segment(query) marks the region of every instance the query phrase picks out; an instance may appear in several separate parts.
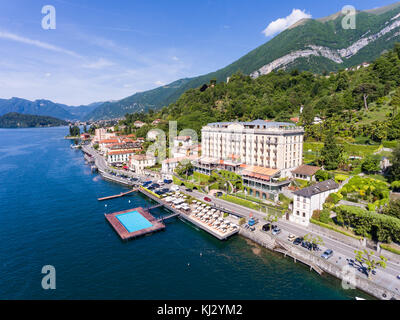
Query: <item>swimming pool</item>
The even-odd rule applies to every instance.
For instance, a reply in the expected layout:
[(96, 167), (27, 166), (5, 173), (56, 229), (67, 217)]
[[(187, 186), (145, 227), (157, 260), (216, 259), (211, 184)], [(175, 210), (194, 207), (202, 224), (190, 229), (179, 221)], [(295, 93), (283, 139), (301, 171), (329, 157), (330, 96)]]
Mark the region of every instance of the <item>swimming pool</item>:
[(121, 223), (127, 230), (130, 233), (149, 228), (153, 226), (151, 222), (149, 221), (144, 217), (137, 211), (132, 211), (130, 212), (124, 213), (116, 216), (117, 218)]

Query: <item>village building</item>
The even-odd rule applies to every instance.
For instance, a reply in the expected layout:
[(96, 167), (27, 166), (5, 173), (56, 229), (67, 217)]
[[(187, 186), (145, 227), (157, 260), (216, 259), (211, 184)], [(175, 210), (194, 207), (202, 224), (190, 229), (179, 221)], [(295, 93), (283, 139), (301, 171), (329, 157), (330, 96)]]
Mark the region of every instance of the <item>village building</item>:
[(289, 218), (293, 222), (300, 224), (304, 226), (308, 226), (311, 218), (315, 210), (323, 210), (323, 205), (330, 194), (339, 191), (339, 185), (333, 180), (327, 180), (308, 187), (294, 192), (294, 196), (293, 211)]
[(300, 166), (293, 171), (292, 172), (293, 177), (297, 179), (300, 179), (310, 181), (315, 181), (315, 174), (322, 168), (317, 166), (312, 166), (303, 164), (303, 165)]
[(144, 126), (145, 125), (147, 124), (141, 121), (136, 121), (135, 120), (134, 125), (136, 128), (140, 128)]
[(135, 155), (135, 151), (133, 150), (121, 150), (117, 151), (109, 151), (107, 154), (107, 163), (110, 165), (119, 165), (126, 164), (130, 161), (131, 157)]
[(156, 164), (156, 158), (152, 156), (149, 156), (145, 154), (142, 154), (138, 155), (133, 155), (130, 161), (130, 169), (136, 173), (139, 174), (143, 174), (145, 168), (152, 167)]

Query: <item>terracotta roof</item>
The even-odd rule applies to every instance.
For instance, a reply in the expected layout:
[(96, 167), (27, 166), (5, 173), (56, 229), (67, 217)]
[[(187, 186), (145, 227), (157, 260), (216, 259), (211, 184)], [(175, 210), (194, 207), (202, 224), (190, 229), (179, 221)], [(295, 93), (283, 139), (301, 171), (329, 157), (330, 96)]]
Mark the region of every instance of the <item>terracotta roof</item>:
[(107, 139), (99, 141), (99, 144), (106, 144), (119, 143), (119, 140), (117, 139)]
[(108, 155), (113, 155), (126, 154), (130, 154), (134, 153), (134, 150), (122, 150), (120, 151), (112, 151), (108, 152)]
[(270, 180), (270, 178), (276, 175), (281, 170), (264, 167), (254, 166), (247, 166), (243, 172), (243, 175), (254, 177), (259, 179)]
[(131, 158), (134, 160), (140, 161), (145, 160), (150, 160), (155, 158), (148, 156), (145, 154), (141, 154), (139, 155), (135, 155)]
[(311, 186), (300, 190), (293, 193), (295, 195), (306, 197), (310, 197), (321, 193), (339, 188), (339, 186), (335, 181), (331, 179), (331, 180), (324, 181)]
[(308, 176), (312, 176), (316, 174), (315, 173), (321, 169), (321, 168), (317, 166), (301, 165), (293, 171), (291, 172), (294, 174), (299, 174)]

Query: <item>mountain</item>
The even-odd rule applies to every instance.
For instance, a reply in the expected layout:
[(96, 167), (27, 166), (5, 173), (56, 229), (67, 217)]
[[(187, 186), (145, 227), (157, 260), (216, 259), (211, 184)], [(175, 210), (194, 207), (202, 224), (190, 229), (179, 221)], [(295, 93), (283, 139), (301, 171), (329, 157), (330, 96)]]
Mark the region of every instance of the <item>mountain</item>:
[(48, 116), (57, 118), (65, 120), (80, 120), (88, 113), (92, 111), (103, 103), (94, 103), (87, 106), (72, 107), (62, 104), (55, 103), (51, 101), (47, 100), (39, 100), (31, 101), (24, 99), (14, 97), (10, 99), (0, 99), (0, 116), (5, 114), (14, 112), (14, 113), (35, 115)]
[(46, 116), (39, 116), (35, 115), (21, 114), (13, 112), (14, 113), (8, 113), (0, 117), (0, 128), (22, 128), (41, 127), (64, 126), (69, 125), (66, 121), (52, 117)]
[(119, 101), (107, 102), (104, 103), (88, 114), (84, 118), (87, 120), (94, 120), (115, 118), (124, 117), (127, 113), (144, 112), (150, 109), (159, 109), (173, 102), (178, 98), (180, 94), (184, 92), (186, 84), (192, 80), (190, 79), (182, 79), (165, 86), (159, 87), (155, 89), (143, 92), (140, 92)]
[(86, 116), (86, 119), (106, 119), (124, 116), (127, 113), (145, 111), (149, 109), (159, 109), (168, 104), (175, 101), (187, 90), (199, 87), (213, 79), (219, 82), (225, 81), (233, 74), (239, 71), (255, 78), (279, 69), (310, 71), (314, 73), (320, 73), (336, 71), (374, 60), (384, 51), (393, 47), (394, 43), (400, 40), (400, 2), (388, 6), (371, 10), (356, 12), (356, 29), (345, 30), (342, 26), (343, 14), (339, 13), (320, 19), (303, 19), (267, 42), (226, 67), (217, 71), (198, 77), (179, 80), (168, 85), (148, 91), (139, 93), (119, 101), (103, 104), (94, 111)]

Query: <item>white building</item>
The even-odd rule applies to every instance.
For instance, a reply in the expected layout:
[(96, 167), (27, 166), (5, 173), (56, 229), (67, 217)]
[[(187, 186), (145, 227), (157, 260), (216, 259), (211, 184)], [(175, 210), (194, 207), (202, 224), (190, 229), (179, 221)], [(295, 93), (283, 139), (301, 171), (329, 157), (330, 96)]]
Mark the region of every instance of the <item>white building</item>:
[(300, 179), (310, 181), (315, 181), (315, 174), (322, 168), (317, 166), (313, 166), (305, 165), (305, 164), (300, 166), (293, 171), (292, 172), (293, 177), (297, 179)]
[(209, 159), (213, 159), (217, 162), (230, 159), (246, 165), (263, 167), (280, 170), (282, 177), (292, 176), (290, 172), (302, 164), (304, 129), (292, 123), (270, 122), (262, 120), (257, 120), (252, 122), (237, 122), (215, 123), (209, 124), (202, 128), (202, 157)]
[(197, 156), (193, 156), (185, 157), (187, 156), (184, 156), (180, 157), (163, 160), (162, 165), (161, 173), (167, 175), (171, 175), (173, 174), (175, 169), (177, 168), (179, 164), (185, 160), (192, 161), (193, 161), (199, 158)]
[(151, 167), (155, 165), (156, 161), (155, 157), (149, 156), (148, 156), (144, 154), (140, 155), (133, 155), (130, 161), (130, 169), (135, 172), (139, 174), (142, 174), (145, 168)]
[(122, 150), (118, 151), (109, 151), (107, 154), (107, 161), (109, 165), (117, 164), (121, 164), (128, 163), (133, 155), (135, 154), (135, 151), (133, 150)]
[(136, 121), (135, 120), (134, 125), (136, 128), (140, 128), (144, 126), (145, 125), (147, 124), (141, 121)]
[(300, 190), (295, 192), (294, 193), (293, 213), (290, 216), (290, 221), (300, 224), (304, 226), (308, 226), (314, 211), (323, 209), (323, 205), (330, 194), (339, 191), (339, 185), (333, 180), (326, 180), (328, 181), (321, 182), (309, 187)]

